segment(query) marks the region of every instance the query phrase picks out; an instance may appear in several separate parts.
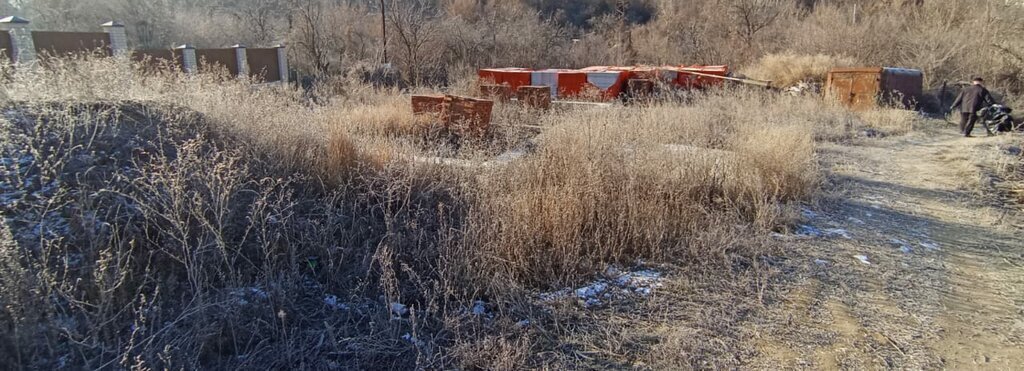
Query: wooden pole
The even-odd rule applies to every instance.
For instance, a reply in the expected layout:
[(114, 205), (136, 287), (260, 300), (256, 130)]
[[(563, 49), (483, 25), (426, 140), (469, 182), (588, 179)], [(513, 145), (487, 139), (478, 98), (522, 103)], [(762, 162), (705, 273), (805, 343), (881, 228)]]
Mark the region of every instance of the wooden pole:
[(380, 0), (381, 21), (383, 44), (383, 63), (388, 64), (387, 47), (386, 18), (385, 17), (385, 4), (384, 0)]

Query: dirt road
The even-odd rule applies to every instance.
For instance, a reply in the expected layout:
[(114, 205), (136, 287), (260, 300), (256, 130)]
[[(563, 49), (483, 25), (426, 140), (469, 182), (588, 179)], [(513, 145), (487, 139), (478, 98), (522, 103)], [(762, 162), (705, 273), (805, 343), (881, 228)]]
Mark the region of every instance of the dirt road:
[(806, 255), (804, 273), (766, 318), (757, 321), (751, 345), (760, 351), (751, 368), (823, 369), (1024, 369), (1024, 242), (1020, 220), (995, 190), (999, 185), (993, 170), (1000, 162), (1012, 159), (1006, 149), (1022, 138), (961, 138), (947, 128), (935, 128), (900, 137), (867, 140), (857, 145), (831, 145), (823, 149), (824, 163), (830, 173), (827, 188), (836, 191), (818, 207), (805, 210), (806, 225), (800, 227), (799, 236), (776, 236), (780, 240)]

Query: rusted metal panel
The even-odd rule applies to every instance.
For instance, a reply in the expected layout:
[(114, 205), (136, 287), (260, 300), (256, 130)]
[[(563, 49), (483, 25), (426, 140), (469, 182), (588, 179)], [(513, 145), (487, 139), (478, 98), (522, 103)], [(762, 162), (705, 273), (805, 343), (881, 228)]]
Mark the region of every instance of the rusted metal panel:
[(507, 85), (489, 84), (480, 84), (480, 92), (481, 96), (491, 99), (499, 101), (507, 101), (511, 99), (512, 95), (512, 91), (511, 87)]
[(166, 70), (183, 71), (182, 53), (178, 50), (162, 49), (153, 49), (149, 50), (136, 50), (131, 53), (131, 60), (138, 62), (143, 63), (144, 68), (151, 69), (159, 69)]
[(9, 61), (13, 62), (11, 49), (12, 45), (10, 35), (7, 31), (0, 31), (0, 58), (4, 58)]
[(33, 31), (31, 36), (38, 56), (44, 56), (65, 57), (71, 55), (97, 53), (107, 56), (112, 56), (112, 51), (110, 44), (109, 34), (102, 32), (66, 32), (44, 31)]
[(447, 127), (451, 130), (461, 135), (466, 136), (482, 137), (489, 131), (493, 107), (493, 101), (489, 100), (455, 96), (446, 96), (445, 99), (447, 115)]
[(641, 99), (647, 98), (653, 95), (655, 88), (655, 81), (651, 79), (630, 79), (627, 83), (627, 90), (630, 98)]
[(825, 91), (828, 98), (837, 100), (842, 104), (854, 110), (864, 110), (877, 107), (882, 104), (887, 105), (894, 104), (906, 107), (912, 107), (921, 97), (923, 89), (923, 75), (919, 70), (875, 67), (860, 67), (856, 68), (836, 68), (829, 72)]
[(519, 87), (516, 92), (518, 100), (525, 105), (536, 108), (547, 109), (551, 106), (551, 86), (537, 86), (529, 85)]
[(210, 72), (215, 71), (220, 68), (226, 68), (228, 72), (231, 76), (237, 76), (239, 72), (238, 59), (237, 61), (236, 49), (231, 48), (225, 49), (196, 49), (196, 59), (200, 66), (200, 71), (205, 72)]
[(413, 114), (425, 116), (433, 116), (433, 120), (442, 125), (449, 130), (462, 136), (471, 136), (480, 137), (485, 135), (489, 131), (494, 101), (489, 100), (449, 95), (440, 95), (436, 96), (426, 95), (413, 95), (412, 101)]
[(845, 68), (832, 70), (828, 75), (826, 91), (826, 95), (848, 107), (856, 110), (869, 109), (877, 106), (877, 101), (881, 78), (881, 68)]
[(275, 82), (281, 80), (278, 56), (278, 51), (274, 48), (254, 48), (252, 49), (247, 49), (247, 53), (246, 57), (250, 76), (265, 82)]

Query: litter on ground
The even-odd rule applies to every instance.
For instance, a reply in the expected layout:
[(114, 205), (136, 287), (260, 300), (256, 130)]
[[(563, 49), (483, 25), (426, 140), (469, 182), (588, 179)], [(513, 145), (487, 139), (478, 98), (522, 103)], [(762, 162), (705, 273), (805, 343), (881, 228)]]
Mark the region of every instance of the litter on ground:
[(860, 261), (862, 263), (866, 265), (871, 265), (871, 263), (866, 255), (855, 255), (854, 257)]

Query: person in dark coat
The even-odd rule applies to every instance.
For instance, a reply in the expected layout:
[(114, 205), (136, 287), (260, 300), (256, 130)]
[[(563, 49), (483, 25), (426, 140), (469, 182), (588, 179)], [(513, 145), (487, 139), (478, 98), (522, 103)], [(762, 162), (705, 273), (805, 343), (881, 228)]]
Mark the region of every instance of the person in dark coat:
[[(983, 85), (984, 81), (981, 77), (977, 77), (972, 80), (972, 85), (962, 90), (949, 110), (953, 111), (959, 107), (961, 115), (960, 128), (961, 133), (966, 137), (970, 137), (975, 124), (979, 119), (977, 112), (983, 108), (995, 103), (988, 90)], [(987, 135), (991, 135), (988, 125), (982, 119), (982, 123), (985, 127)]]

